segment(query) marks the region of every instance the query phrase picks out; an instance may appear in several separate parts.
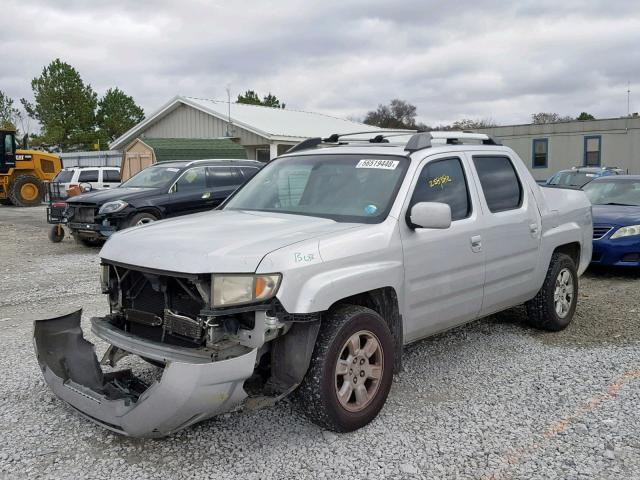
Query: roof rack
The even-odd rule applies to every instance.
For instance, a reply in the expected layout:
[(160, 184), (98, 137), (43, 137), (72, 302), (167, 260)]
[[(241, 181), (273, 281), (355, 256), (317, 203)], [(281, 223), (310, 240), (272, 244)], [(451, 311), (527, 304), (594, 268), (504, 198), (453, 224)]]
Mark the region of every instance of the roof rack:
[[(502, 145), (489, 135), (464, 131), (433, 131), (429, 132), (416, 130), (392, 129), (375, 130), (339, 134), (333, 134), (326, 138), (316, 137), (307, 139), (290, 148), (287, 153), (316, 148), (322, 145), (329, 146), (337, 146), (357, 142), (380, 143), (390, 143), (388, 139), (394, 137), (412, 135), (404, 149), (410, 153), (423, 149), (429, 148), (435, 144), (459, 145), (469, 141), (479, 141), (484, 145)], [(367, 138), (344, 139), (352, 136), (374, 135)]]
[(431, 132), (423, 132), (414, 134), (405, 147), (405, 151), (412, 153), (421, 149), (430, 148), (434, 143), (443, 143), (449, 145), (458, 145), (470, 140), (475, 141), (479, 141), (484, 145), (502, 145), (492, 137), (486, 134), (475, 133), (468, 131), (433, 131)]

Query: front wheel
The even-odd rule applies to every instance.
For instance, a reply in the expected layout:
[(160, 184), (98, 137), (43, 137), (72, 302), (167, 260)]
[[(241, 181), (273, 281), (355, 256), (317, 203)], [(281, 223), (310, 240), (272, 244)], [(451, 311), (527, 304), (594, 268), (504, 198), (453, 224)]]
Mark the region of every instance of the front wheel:
[(544, 283), (537, 295), (531, 300), (526, 302), (527, 318), (530, 325), (539, 329), (551, 331), (560, 331), (567, 327), (571, 322), (577, 306), (578, 286), (578, 277), (575, 263), (572, 258), (565, 254), (555, 252), (552, 257)]
[(58, 243), (62, 241), (64, 237), (64, 230), (62, 226), (60, 225), (53, 225), (50, 229), (48, 235), (49, 240), (54, 243)]
[(144, 212), (132, 216), (127, 223), (127, 227), (139, 226), (154, 222), (158, 220), (156, 216), (150, 213)]
[(374, 311), (361, 306), (345, 305), (329, 313), (323, 320), (309, 368), (305, 377), (297, 392), (298, 401), (307, 416), (315, 423), (322, 427), (338, 432), (348, 432), (363, 427), (375, 418), (385, 403), (391, 386), (394, 360), (393, 339), (386, 322)]

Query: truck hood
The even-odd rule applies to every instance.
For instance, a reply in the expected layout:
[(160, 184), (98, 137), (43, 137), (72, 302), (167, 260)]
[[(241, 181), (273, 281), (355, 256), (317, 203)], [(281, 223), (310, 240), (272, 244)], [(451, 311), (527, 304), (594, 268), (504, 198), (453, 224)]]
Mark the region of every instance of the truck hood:
[(93, 204), (97, 206), (100, 206), (108, 202), (118, 200), (130, 201), (139, 197), (146, 197), (154, 194), (162, 189), (156, 188), (132, 188), (116, 187), (118, 188), (100, 190), (89, 192), (76, 196), (70, 198), (65, 201), (69, 204), (72, 205), (76, 203), (83, 204)]
[(605, 205), (593, 205), (592, 211), (594, 224), (608, 224), (620, 226), (635, 225), (640, 224), (640, 206)]
[(111, 236), (99, 254), (104, 260), (159, 270), (186, 273), (231, 273), (254, 272), (263, 257), (267, 254), (283, 247), (318, 236), (361, 226), (353, 223), (341, 223), (328, 219), (307, 216), (248, 211), (216, 210), (157, 222), (121, 231)]

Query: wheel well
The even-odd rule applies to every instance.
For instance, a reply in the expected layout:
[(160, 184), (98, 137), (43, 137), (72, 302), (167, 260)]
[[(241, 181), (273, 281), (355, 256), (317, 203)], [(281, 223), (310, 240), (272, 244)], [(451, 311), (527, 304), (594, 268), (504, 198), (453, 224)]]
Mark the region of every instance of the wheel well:
[(574, 262), (577, 268), (580, 263), (580, 258), (581, 248), (579, 242), (574, 242), (566, 244), (556, 247), (553, 253), (563, 253), (569, 256)]
[(329, 310), (343, 304), (356, 305), (364, 306), (373, 310), (379, 314), (386, 322), (394, 338), (394, 353), (395, 373), (401, 372), (402, 366), (403, 328), (402, 319), (399, 310), (398, 297), (393, 287), (384, 287), (377, 289), (360, 293), (340, 300), (334, 303)]
[(144, 207), (137, 209), (136, 212), (132, 213), (129, 218), (130, 218), (140, 213), (148, 213), (153, 215), (158, 219), (162, 219), (165, 217), (164, 216), (160, 210), (160, 209), (153, 207)]

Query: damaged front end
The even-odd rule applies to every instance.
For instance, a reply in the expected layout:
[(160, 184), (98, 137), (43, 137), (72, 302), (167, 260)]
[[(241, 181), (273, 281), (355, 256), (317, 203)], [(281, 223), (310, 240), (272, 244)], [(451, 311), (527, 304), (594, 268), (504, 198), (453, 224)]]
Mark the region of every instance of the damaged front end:
[[(102, 290), (109, 298), (110, 314), (91, 318), (91, 332), (110, 346), (99, 363), (93, 344), (84, 339), (80, 324), (81, 312), (34, 322), (34, 339), (38, 360), (47, 383), (59, 397), (87, 417), (110, 429), (125, 435), (140, 437), (156, 437), (165, 436), (217, 414), (235, 409), (249, 394), (248, 407), (257, 408), (273, 403), (296, 388), (308, 368), (320, 322), (320, 314), (288, 314), (276, 297), (248, 305), (214, 309), (211, 300), (213, 293), (211, 276), (149, 270), (120, 264), (102, 264)], [(135, 355), (164, 369), (160, 380), (149, 385), (128, 370), (104, 372), (100, 364), (113, 366), (126, 355)]]
[[(150, 385), (135, 377), (129, 369), (105, 374), (96, 356), (94, 345), (84, 339), (80, 324), (81, 310), (68, 315), (34, 322), (34, 340), (38, 361), (42, 369), (45, 380), (55, 394), (85, 416), (111, 430), (126, 435), (138, 437), (160, 437), (168, 435), (219, 413), (233, 409), (246, 397), (243, 387), (243, 382), (253, 374), (257, 350), (252, 348), (235, 357), (213, 362), (207, 357), (182, 355), (180, 349), (148, 342), (143, 342), (150, 358), (161, 358), (166, 362), (161, 380)], [(140, 341), (131, 336), (127, 340), (133, 348)], [(107, 353), (113, 362), (113, 346)], [(99, 319), (92, 319), (95, 324)]]

